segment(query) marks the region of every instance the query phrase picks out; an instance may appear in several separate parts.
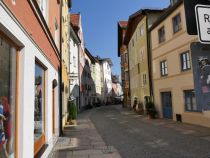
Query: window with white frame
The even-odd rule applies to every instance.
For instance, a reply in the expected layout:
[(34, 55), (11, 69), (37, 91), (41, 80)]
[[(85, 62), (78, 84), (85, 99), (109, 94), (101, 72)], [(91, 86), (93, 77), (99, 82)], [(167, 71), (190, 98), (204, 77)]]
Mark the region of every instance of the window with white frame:
[(190, 58), (189, 51), (187, 51), (185, 52), (180, 55), (181, 63), (181, 70), (183, 71), (190, 70), (191, 69)]
[(160, 63), (160, 68), (161, 76), (167, 76), (168, 75), (168, 71), (167, 62), (166, 60), (162, 61)]

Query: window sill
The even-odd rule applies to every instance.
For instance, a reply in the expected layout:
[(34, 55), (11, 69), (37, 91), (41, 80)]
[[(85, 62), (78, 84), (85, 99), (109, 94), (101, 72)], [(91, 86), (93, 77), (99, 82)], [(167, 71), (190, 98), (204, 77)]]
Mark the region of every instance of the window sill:
[(192, 72), (192, 69), (187, 69), (185, 70), (181, 70), (180, 73), (183, 74), (187, 74)]
[(204, 112), (200, 111), (186, 111), (185, 109), (185, 113), (190, 114), (202, 114)]
[(173, 30), (173, 35), (175, 35), (179, 33), (180, 31), (181, 33), (182, 28), (181, 28), (175, 32)]
[(165, 40), (161, 41), (157, 41), (160, 43), (157, 44), (161, 45), (165, 43), (167, 41)]
[(160, 78), (167, 78), (168, 77), (168, 73), (167, 75), (161, 75)]

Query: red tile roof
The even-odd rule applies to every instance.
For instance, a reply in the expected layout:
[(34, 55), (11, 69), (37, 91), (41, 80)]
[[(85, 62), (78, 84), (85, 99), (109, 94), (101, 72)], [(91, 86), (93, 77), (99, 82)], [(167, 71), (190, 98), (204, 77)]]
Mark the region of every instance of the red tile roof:
[(128, 23), (128, 21), (119, 21), (119, 23), (120, 27), (124, 27), (122, 28), (127, 27)]
[(74, 26), (79, 27), (79, 25), (80, 13), (74, 13), (76, 14), (71, 14), (70, 19), (70, 20), (73, 25)]

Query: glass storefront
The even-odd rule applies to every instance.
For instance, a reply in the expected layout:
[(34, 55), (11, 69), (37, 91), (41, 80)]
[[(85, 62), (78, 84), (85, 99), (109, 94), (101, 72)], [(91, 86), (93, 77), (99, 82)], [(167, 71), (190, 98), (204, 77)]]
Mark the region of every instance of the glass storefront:
[(15, 157), (15, 146), (16, 142), (15, 142), (16, 110), (16, 54), (17, 52), (15, 48), (8, 42), (4, 39), (5, 38), (0, 37), (0, 158), (11, 158)]
[[(40, 66), (37, 62), (35, 65), (35, 92), (34, 109), (34, 138), (35, 144), (36, 144), (43, 145), (44, 135), (44, 110), (44, 101), (45, 103), (44, 96), (44, 88), (45, 76), (45, 72), (42, 66)], [(35, 145), (35, 150), (37, 150), (39, 149), (36, 149), (36, 145)], [(40, 147), (39, 145), (38, 148)]]

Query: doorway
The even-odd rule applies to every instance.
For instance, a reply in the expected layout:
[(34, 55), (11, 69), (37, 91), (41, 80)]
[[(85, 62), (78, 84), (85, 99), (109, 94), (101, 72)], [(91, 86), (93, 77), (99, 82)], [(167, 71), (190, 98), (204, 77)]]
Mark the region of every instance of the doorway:
[(171, 119), (173, 118), (172, 113), (172, 97), (171, 92), (162, 92), (161, 95), (162, 103), (163, 113), (163, 117), (167, 119)]

